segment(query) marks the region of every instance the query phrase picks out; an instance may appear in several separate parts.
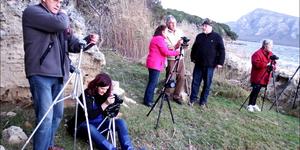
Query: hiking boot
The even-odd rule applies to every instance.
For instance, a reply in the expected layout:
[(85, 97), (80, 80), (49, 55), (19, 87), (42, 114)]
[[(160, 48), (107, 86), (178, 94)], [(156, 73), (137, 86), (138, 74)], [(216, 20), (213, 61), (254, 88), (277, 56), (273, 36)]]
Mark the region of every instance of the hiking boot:
[(260, 112), (262, 110), (256, 105), (252, 106), (252, 108), (256, 111)]

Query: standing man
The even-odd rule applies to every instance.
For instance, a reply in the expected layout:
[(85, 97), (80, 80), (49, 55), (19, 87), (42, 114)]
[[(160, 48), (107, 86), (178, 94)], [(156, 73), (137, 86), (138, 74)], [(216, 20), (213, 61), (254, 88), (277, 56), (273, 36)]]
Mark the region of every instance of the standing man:
[(197, 98), (202, 79), (204, 83), (199, 103), (202, 108), (207, 105), (207, 100), (209, 93), (215, 67), (216, 68), (222, 68), (225, 58), (225, 50), (222, 37), (217, 33), (212, 30), (212, 26), (213, 22), (207, 18), (202, 24), (203, 33), (198, 34), (194, 43), (192, 47), (191, 54), (191, 61), (195, 63), (193, 73), (192, 88), (190, 98), (190, 103), (191, 107)]
[[(180, 29), (176, 28), (176, 20), (174, 16), (170, 15), (168, 15), (166, 19), (166, 24), (168, 29), (166, 33), (166, 41), (169, 49), (178, 50), (179, 50), (181, 45), (184, 41), (180, 38), (184, 36), (182, 31)], [(181, 105), (182, 104), (182, 100), (181, 93), (185, 83), (185, 71), (184, 64), (183, 49), (180, 55), (182, 56), (176, 56), (180, 58), (180, 60), (178, 60), (178, 67), (174, 69), (176, 71), (172, 76), (176, 81), (176, 86), (173, 95), (173, 100), (177, 103)], [(176, 57), (174, 56), (168, 56), (167, 61), (168, 59), (168, 64), (166, 70), (166, 80), (171, 72), (172, 74), (172, 70), (175, 64)], [(169, 88), (165, 90), (167, 94), (170, 98), (171, 93), (171, 89)]]
[[(69, 19), (65, 11), (60, 9), (62, 4), (63, 0), (42, 0), (40, 4), (28, 7), (23, 11), (22, 21), (24, 45), (25, 57), (25, 68), (26, 76), (29, 80), (30, 88), (33, 100), (36, 118), (36, 124), (38, 124), (53, 102), (55, 98), (62, 89), (64, 82), (69, 78), (70, 60), (68, 56), (68, 52), (80, 52), (81, 43), (70, 32), (66, 32), (69, 26)], [(64, 149), (54, 146), (55, 134), (58, 128), (63, 115), (64, 102), (60, 102), (53, 107), (40, 126), (34, 136), (33, 143), (33, 150), (60, 150)], [(95, 44), (98, 40), (98, 35), (93, 34), (85, 38), (88, 44)]]

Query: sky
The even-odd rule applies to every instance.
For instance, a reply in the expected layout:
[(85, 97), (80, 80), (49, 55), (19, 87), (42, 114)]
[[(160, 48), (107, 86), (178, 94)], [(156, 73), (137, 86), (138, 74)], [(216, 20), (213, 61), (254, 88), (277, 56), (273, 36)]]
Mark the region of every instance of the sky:
[(162, 3), (163, 8), (170, 8), (179, 10), (194, 15), (196, 15), (202, 18), (209, 18), (215, 21), (225, 23), (231, 21), (236, 21), (242, 16), (256, 9), (257, 8), (261, 8), (281, 13), (293, 16), (299, 17), (299, 0), (161, 0), (161, 5)]

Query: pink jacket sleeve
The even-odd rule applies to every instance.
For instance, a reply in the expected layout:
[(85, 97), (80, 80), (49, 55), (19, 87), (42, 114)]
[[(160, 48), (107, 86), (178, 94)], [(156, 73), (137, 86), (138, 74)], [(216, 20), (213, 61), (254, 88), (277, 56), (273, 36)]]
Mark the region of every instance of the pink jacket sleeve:
[(160, 53), (164, 56), (176, 56), (180, 53), (177, 51), (175, 51), (168, 49), (167, 44), (163, 37), (161, 38), (160, 38), (156, 41), (158, 42), (157, 44), (159, 48)]

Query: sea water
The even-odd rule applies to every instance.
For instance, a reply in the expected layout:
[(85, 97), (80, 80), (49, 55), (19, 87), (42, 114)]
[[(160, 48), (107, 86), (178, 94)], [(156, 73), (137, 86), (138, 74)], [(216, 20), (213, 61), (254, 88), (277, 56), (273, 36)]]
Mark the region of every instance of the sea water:
[[(279, 58), (280, 59), (276, 60), (278, 68), (283, 72), (289, 75), (292, 75), (296, 70), (300, 64), (300, 59), (299, 61), (300, 53), (299, 47), (286, 46), (280, 45), (276, 45), (276, 43), (274, 43), (273, 48), (273, 54), (279, 57)], [(241, 41), (234, 41), (236, 42), (228, 43), (228, 45), (230, 48), (234, 49), (234, 53), (238, 56), (245, 59), (249, 59), (249, 61), (250, 61), (252, 54), (259, 49), (262, 45), (262, 44), (257, 42)]]

